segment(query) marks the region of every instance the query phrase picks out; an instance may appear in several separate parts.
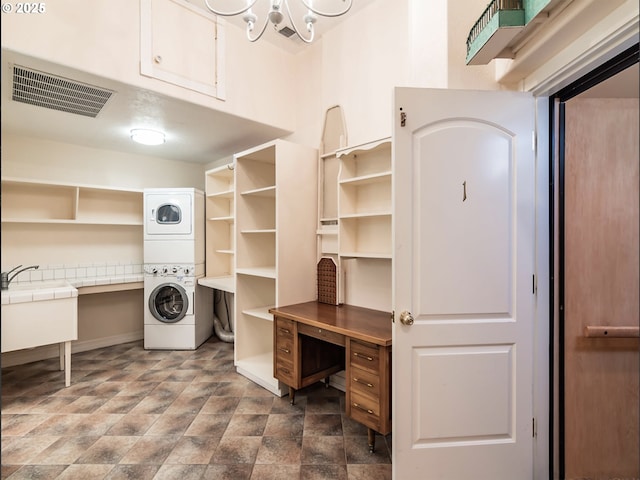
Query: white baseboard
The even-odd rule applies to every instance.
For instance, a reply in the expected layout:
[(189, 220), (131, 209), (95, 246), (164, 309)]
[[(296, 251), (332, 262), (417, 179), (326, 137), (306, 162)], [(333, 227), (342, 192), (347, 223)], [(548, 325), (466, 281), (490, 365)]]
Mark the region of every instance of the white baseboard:
[(285, 395), (285, 390), (282, 388), (280, 388), (281, 383), (276, 380), (277, 384), (275, 385), (272, 384), (249, 370), (236, 365), (236, 371), (240, 374), (269, 391), (275, 395), (281, 397)]
[[(57, 358), (59, 355), (59, 348), (58, 344), (44, 346), (10, 352), (2, 353), (1, 360), (1, 367), (7, 367), (24, 364), (51, 358)], [(144, 331), (140, 330), (134, 332), (82, 341), (72, 341), (72, 354), (125, 343), (142, 340), (144, 336)]]

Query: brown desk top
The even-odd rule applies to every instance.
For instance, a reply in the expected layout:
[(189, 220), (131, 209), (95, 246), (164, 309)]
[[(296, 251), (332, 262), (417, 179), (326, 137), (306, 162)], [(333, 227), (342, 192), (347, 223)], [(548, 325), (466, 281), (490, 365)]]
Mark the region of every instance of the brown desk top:
[(269, 312), (277, 316), (327, 330), (375, 344), (389, 347), (392, 343), (392, 336), (391, 313), (348, 305), (337, 306), (314, 301), (299, 304), (271, 308)]

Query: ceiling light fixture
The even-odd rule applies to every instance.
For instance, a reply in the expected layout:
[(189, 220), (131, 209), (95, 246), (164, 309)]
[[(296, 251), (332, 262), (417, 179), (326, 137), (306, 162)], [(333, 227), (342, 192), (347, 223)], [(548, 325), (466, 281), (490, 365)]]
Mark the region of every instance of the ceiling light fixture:
[(165, 134), (161, 132), (153, 130), (147, 129), (133, 129), (130, 131), (131, 139), (135, 142), (146, 145), (159, 145), (165, 143)]
[[(228, 16), (243, 15), (243, 19), (246, 23), (246, 31), (248, 40), (254, 42), (261, 38), (269, 22), (273, 24), (275, 30), (278, 31), (278, 26), (284, 19), (286, 13), (292, 28), (299, 38), (306, 43), (312, 43), (314, 38), (314, 25), (318, 16), (331, 17), (336, 17), (346, 14), (351, 8), (353, 0), (292, 0), (240, 0), (223, 2), (222, 0), (204, 0), (208, 9), (215, 14), (221, 16)], [(295, 13), (301, 17), (306, 33), (303, 33), (294, 20), (291, 4)], [(262, 25), (257, 35), (252, 34), (259, 18), (264, 18)], [(235, 5), (236, 8), (226, 7), (221, 9), (216, 5), (225, 4)]]

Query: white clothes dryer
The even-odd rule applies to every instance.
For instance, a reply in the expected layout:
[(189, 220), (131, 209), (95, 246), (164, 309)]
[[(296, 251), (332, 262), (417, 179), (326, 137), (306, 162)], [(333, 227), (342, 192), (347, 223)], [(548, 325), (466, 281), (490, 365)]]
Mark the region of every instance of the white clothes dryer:
[(166, 264), (153, 265), (145, 265), (144, 284), (145, 309), (144, 314), (144, 349), (195, 350), (213, 334), (213, 298), (209, 290), (197, 284), (196, 265)]
[(194, 188), (146, 188), (143, 193), (144, 215), (144, 264), (174, 263), (182, 263), (200, 264), (205, 262), (204, 241), (204, 193)]

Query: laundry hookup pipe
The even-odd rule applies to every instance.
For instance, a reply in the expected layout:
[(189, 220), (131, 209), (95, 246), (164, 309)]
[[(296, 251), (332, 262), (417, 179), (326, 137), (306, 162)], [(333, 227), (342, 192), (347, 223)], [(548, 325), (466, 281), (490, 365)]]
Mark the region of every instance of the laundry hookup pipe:
[(234, 343), (233, 322), (233, 313), (232, 309), (233, 303), (230, 293), (216, 290), (214, 292), (214, 307), (213, 326), (216, 336), (222, 341), (229, 343)]

